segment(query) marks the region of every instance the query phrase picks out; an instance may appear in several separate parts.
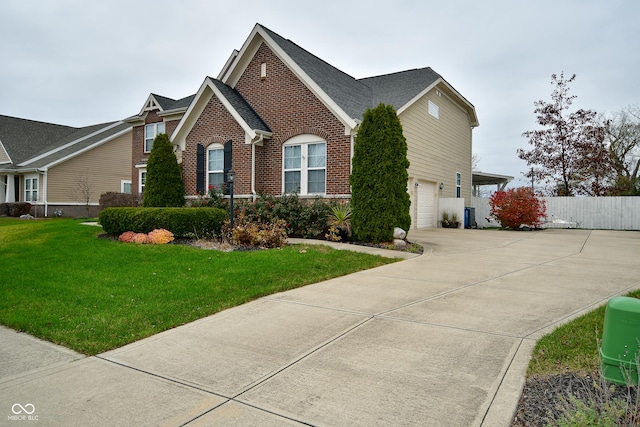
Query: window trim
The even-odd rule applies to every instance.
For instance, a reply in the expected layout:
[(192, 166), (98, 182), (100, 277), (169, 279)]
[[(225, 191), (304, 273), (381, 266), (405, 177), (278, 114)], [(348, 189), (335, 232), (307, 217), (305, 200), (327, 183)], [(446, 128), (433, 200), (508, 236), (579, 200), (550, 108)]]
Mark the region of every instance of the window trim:
[(146, 168), (140, 168), (138, 172), (138, 191), (139, 195), (144, 193), (144, 188), (146, 184), (146, 176), (147, 172)]
[[(282, 145), (282, 194), (293, 194), (285, 190), (286, 186), (285, 177), (287, 172), (291, 172), (300, 171), (300, 186), (297, 193), (302, 196), (313, 195), (326, 195), (327, 183), (327, 141), (324, 139), (315, 135), (307, 134), (294, 136)], [(324, 167), (309, 167), (309, 160), (308, 151), (309, 145), (324, 144)], [(300, 163), (300, 168), (285, 169), (285, 151), (287, 147), (292, 147), (295, 146), (301, 146)], [(324, 170), (324, 191), (320, 192), (308, 192), (309, 180), (309, 172), (316, 170)]]
[[(121, 180), (121, 184), (120, 187), (121, 193), (124, 193), (131, 194), (133, 191), (132, 185), (132, 181), (130, 180)], [(125, 191), (125, 185), (127, 185), (128, 183), (130, 191)]]
[[(209, 191), (208, 190), (212, 184), (210, 182), (210, 173), (222, 173), (222, 183), (224, 184), (225, 180), (224, 161), (225, 154), (223, 145), (218, 143), (214, 143), (206, 147), (205, 180), (205, 191)], [(222, 154), (222, 169), (211, 170), (209, 169), (210, 163), (210, 151), (220, 151)]]
[(430, 100), (428, 100), (428, 113), (433, 117), (437, 119), (439, 119), (439, 106), (434, 102)]
[[(39, 175), (25, 175), (24, 180), (24, 202), (35, 202), (37, 203), (39, 195)], [(35, 188), (32, 186), (35, 182)], [(28, 184), (30, 184), (29, 187), (31, 188), (27, 188)], [(33, 198), (34, 192), (35, 194), (35, 198)]]
[[(166, 132), (166, 127), (164, 122), (157, 122), (153, 123), (144, 124), (143, 153), (150, 153), (152, 148), (153, 142), (155, 138), (158, 134)], [(154, 134), (150, 137), (147, 132), (148, 128), (153, 130)], [(158, 128), (161, 124), (162, 127), (162, 131), (158, 132)], [(146, 142), (150, 140), (149, 147)]]

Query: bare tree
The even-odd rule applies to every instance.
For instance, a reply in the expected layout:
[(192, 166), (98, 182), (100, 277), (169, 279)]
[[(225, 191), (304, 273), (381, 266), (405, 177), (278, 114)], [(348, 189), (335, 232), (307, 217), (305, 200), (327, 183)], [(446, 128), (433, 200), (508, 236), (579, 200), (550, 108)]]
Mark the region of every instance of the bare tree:
[(605, 140), (609, 151), (616, 177), (615, 180), (615, 187), (612, 191), (612, 194), (628, 195), (640, 195), (640, 106), (635, 105), (614, 113), (608, 118), (601, 118), (605, 131)]
[(478, 154), (473, 154), (471, 159), (472, 167), (472, 171), (479, 171), (479, 164), (481, 159)]
[(82, 174), (78, 176), (75, 183), (76, 187), (71, 191), (76, 199), (77, 200), (85, 205), (86, 211), (86, 217), (89, 217), (90, 209), (90, 203), (93, 195), (95, 191), (95, 185), (89, 174), (87, 169)]

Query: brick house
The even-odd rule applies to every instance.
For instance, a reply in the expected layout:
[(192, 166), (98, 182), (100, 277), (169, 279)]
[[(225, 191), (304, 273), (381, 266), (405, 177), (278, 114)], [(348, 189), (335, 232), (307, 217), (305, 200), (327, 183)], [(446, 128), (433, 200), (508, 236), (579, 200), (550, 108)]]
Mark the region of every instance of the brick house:
[(236, 197), (250, 198), (263, 193), (278, 195), (296, 192), (302, 197), (350, 198), (349, 179), (353, 149), (360, 122), (365, 111), (382, 103), (393, 105), (403, 125), (410, 163), (408, 188), (411, 198), (412, 228), (434, 227), (439, 197), (471, 198), (471, 164), (472, 130), (478, 123), (474, 107), (438, 74), (429, 67), (362, 79), (355, 79), (258, 23), (239, 51), (235, 50), (217, 77), (206, 77), (196, 94), (177, 101), (151, 94), (139, 114), (125, 120), (133, 125), (132, 148), (132, 191), (143, 191), (150, 144), (157, 133), (165, 132), (170, 135), (183, 170), (183, 180), (187, 197), (194, 197), (205, 192), (209, 186), (225, 182), (227, 171), (232, 168), (237, 173), (234, 188)]

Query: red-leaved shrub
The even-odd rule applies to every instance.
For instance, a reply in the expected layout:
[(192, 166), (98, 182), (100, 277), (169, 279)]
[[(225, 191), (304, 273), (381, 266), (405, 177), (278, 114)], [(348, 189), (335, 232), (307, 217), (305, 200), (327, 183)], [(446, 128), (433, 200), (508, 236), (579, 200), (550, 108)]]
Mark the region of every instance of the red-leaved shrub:
[(119, 236), (119, 240), (126, 243), (131, 243), (136, 233), (132, 231), (126, 231)]
[(496, 192), (490, 197), (491, 214), (501, 223), (502, 227), (517, 230), (522, 226), (539, 227), (546, 216), (546, 208), (545, 201), (537, 197), (530, 188), (523, 187)]
[(118, 239), (123, 242), (127, 243), (150, 244), (166, 244), (174, 240), (174, 235), (169, 231), (165, 229), (155, 229), (148, 234), (142, 233), (138, 233), (131, 231), (127, 231), (121, 234)]

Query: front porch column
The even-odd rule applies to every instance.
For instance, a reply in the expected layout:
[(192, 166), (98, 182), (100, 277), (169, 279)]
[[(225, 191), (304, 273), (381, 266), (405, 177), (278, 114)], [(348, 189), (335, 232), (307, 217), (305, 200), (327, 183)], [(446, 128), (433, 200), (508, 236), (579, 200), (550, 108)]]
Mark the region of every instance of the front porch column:
[(5, 199), (4, 201), (8, 203), (13, 203), (16, 201), (15, 198), (15, 189), (14, 187), (15, 183), (14, 174), (7, 174), (6, 179), (7, 179), (6, 184)]
[(6, 202), (6, 184), (7, 176), (5, 175), (0, 175), (0, 203), (2, 203)]

